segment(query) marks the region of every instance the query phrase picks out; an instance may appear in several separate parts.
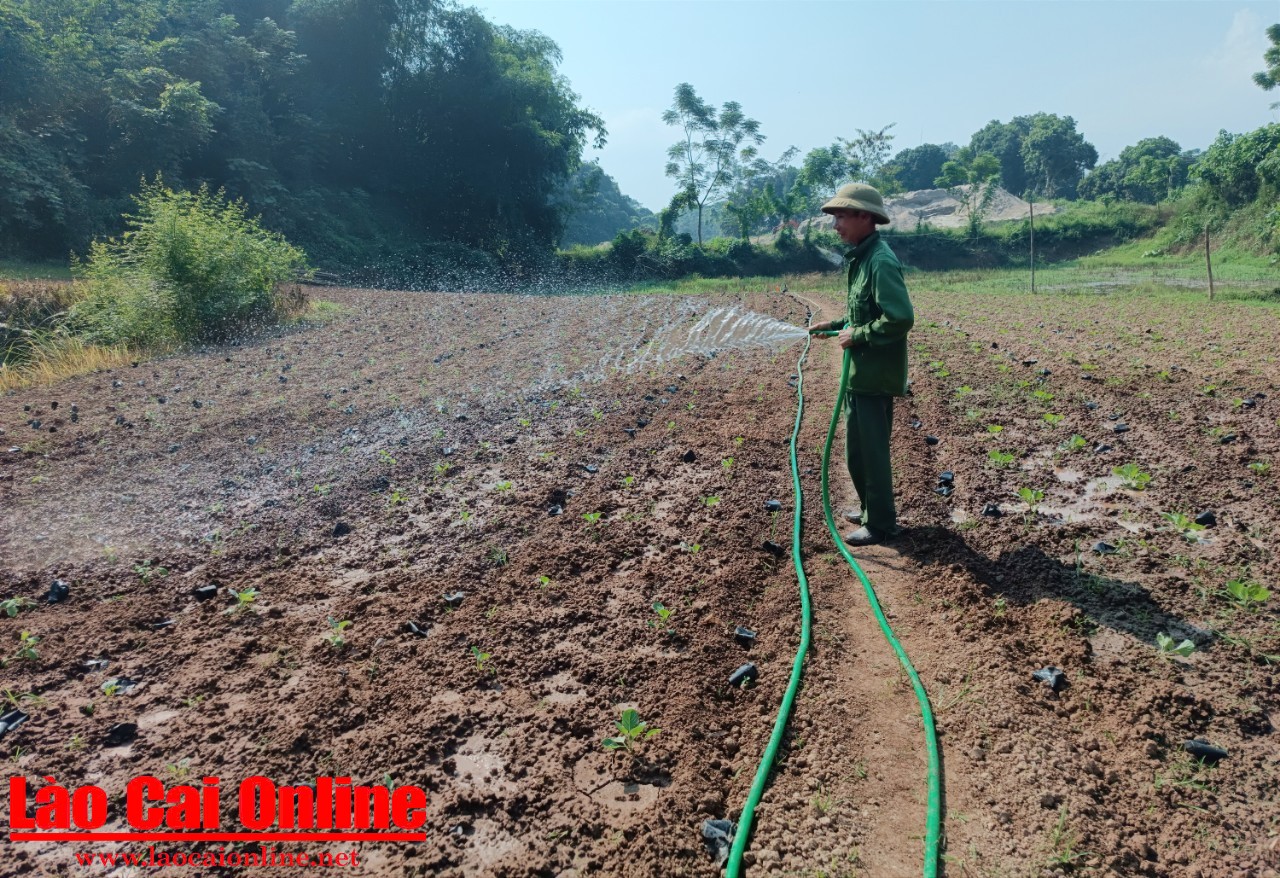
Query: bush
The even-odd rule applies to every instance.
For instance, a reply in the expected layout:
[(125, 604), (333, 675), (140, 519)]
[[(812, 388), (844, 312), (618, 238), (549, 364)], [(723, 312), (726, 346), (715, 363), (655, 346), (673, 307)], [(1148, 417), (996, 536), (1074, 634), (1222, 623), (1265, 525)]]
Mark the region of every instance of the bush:
[(223, 340), (250, 326), (275, 323), (301, 303), (293, 283), (306, 268), (304, 254), (248, 216), (244, 201), (228, 201), (221, 191), (211, 195), (205, 186), (195, 193), (167, 189), (158, 177), (154, 183), (144, 182), (136, 201), (139, 213), (126, 217), (128, 229), (120, 238), (92, 244), (88, 260), (74, 265), (87, 287), (86, 297), (72, 308), (70, 326), (93, 343), (154, 347), (187, 342)]

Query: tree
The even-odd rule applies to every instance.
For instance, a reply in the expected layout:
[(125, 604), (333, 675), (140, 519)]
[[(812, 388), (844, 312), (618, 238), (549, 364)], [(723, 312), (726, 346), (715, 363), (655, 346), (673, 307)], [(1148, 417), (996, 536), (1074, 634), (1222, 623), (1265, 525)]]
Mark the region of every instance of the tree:
[[(1267, 28), (1266, 33), (1271, 45), (1264, 53), (1265, 70), (1254, 74), (1253, 80), (1258, 86), (1267, 91), (1275, 89), (1280, 83), (1280, 24), (1274, 24)], [(1270, 105), (1273, 109), (1280, 107), (1280, 103)]]
[(1071, 116), (1060, 117), (1053, 114), (1039, 113), (1031, 117), (1027, 133), (1023, 136), (1020, 149), (1031, 191), (1048, 198), (1057, 197), (1075, 198), (1078, 184), (1085, 171), (1094, 167), (1098, 158), (1097, 150), (1076, 131), (1076, 122)]
[(1097, 167), (1081, 181), (1078, 190), (1079, 197), (1095, 200), (1108, 196), (1123, 200), (1152, 204), (1171, 197), (1187, 183), (1189, 169), (1193, 162), (1193, 155), (1183, 152), (1179, 144), (1167, 137), (1160, 136), (1144, 139), (1122, 150), (1119, 157)]
[(556, 196), (565, 217), (565, 227), (560, 242), (561, 247), (579, 244), (593, 245), (614, 239), (620, 232), (627, 232), (636, 227), (656, 225), (656, 218), (652, 212), (621, 192), (616, 182), (593, 161), (578, 168)]
[(996, 157), (1000, 166), (1000, 185), (1008, 191), (1017, 194), (1027, 191), (1028, 187), (1026, 167), (1022, 153), (1022, 138), (1030, 126), (1025, 123), (1026, 117), (1017, 117), (1010, 124), (993, 120), (973, 135), (968, 146), (973, 155), (988, 154)]
[(697, 210), (698, 244), (702, 245), (702, 222), (704, 209), (707, 203), (730, 187), (736, 178), (740, 164), (756, 157), (756, 146), (766, 139), (759, 131), (759, 122), (745, 116), (739, 102), (725, 102), (719, 111), (701, 99), (689, 83), (680, 83), (676, 88), (672, 106), (663, 113), (663, 123), (681, 128), (683, 138), (668, 149), (667, 175), (677, 180), (680, 188), (668, 210), (681, 206)]
[(896, 182), (892, 176), (883, 173), (891, 151), (894, 135), (888, 133), (897, 123), (891, 123), (878, 131), (857, 129), (857, 137), (851, 140), (838, 139), (853, 167), (857, 179), (875, 186), (885, 195), (895, 191)]
[(943, 165), (955, 155), (958, 149), (954, 144), (939, 145), (927, 143), (919, 146), (902, 150), (890, 160), (889, 165), (899, 184), (905, 191), (914, 191), (933, 187), (937, 178), (942, 174)]
[(959, 201), (968, 218), (968, 228), (971, 235), (976, 237), (984, 217), (994, 197), (1001, 168), (999, 160), (991, 154), (976, 154), (969, 148), (960, 149), (954, 158), (944, 163), (941, 174), (935, 181), (936, 185), (942, 186)]

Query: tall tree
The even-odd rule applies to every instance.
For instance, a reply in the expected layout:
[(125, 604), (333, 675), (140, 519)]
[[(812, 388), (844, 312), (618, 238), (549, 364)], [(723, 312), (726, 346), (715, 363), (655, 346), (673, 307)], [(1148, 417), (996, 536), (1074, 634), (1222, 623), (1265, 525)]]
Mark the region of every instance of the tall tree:
[(889, 165), (899, 185), (906, 191), (914, 191), (933, 187), (937, 178), (941, 175), (943, 165), (954, 156), (958, 149), (954, 144), (939, 145), (930, 143), (926, 143), (919, 146), (902, 150), (890, 160)]
[(855, 169), (856, 178), (877, 187), (886, 195), (896, 190), (896, 180), (890, 175), (883, 174), (892, 150), (893, 134), (889, 133), (896, 123), (891, 123), (880, 130), (871, 130), (857, 129), (857, 136), (849, 140), (838, 139)]
[(738, 102), (725, 102), (719, 110), (702, 100), (690, 84), (681, 82), (676, 88), (672, 105), (662, 115), (663, 122), (681, 129), (683, 138), (668, 149), (667, 175), (677, 180), (679, 188), (674, 200), (697, 210), (698, 244), (702, 245), (702, 224), (704, 208), (714, 198), (732, 186), (741, 164), (752, 160), (757, 154), (756, 147), (764, 141), (758, 121), (747, 117)]
[[(1254, 74), (1253, 80), (1258, 86), (1267, 91), (1275, 89), (1280, 83), (1280, 23), (1269, 26), (1266, 30), (1266, 34), (1271, 44), (1264, 54), (1265, 69)], [(1270, 105), (1273, 109), (1280, 107), (1280, 103)]]
[(1076, 122), (1071, 116), (1061, 117), (1053, 114), (1039, 113), (1030, 117), (1027, 133), (1022, 137), (1021, 152), (1031, 190), (1045, 198), (1061, 197), (1074, 198), (1079, 182), (1085, 171), (1094, 168), (1098, 158), (1097, 150), (1076, 130)]

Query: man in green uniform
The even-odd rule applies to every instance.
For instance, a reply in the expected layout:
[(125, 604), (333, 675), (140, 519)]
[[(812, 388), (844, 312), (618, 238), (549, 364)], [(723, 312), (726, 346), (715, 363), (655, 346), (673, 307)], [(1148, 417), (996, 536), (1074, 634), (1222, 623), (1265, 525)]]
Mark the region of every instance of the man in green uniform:
[(907, 394), (907, 334), (914, 322), (914, 312), (906, 288), (901, 264), (875, 228), (890, 221), (879, 192), (871, 186), (855, 183), (844, 186), (821, 209), (835, 217), (835, 232), (853, 249), (846, 254), (848, 293), (847, 318), (811, 325), (810, 331), (840, 330), (837, 338), (850, 357), (849, 379), (845, 391), (846, 423), (846, 463), (861, 504), (860, 527), (843, 536), (849, 544), (867, 545), (893, 537), (898, 533), (890, 453), (893, 398)]

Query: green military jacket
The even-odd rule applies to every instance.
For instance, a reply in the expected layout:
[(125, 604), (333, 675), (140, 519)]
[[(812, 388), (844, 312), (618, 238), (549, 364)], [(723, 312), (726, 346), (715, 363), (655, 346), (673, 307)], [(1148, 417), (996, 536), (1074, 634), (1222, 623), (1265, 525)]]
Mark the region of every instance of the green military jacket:
[(854, 344), (851, 349), (848, 391), (852, 393), (898, 396), (905, 396), (907, 389), (907, 334), (914, 324), (914, 312), (906, 287), (901, 263), (876, 231), (846, 255), (848, 290), (848, 317), (833, 322), (834, 328), (853, 327)]

